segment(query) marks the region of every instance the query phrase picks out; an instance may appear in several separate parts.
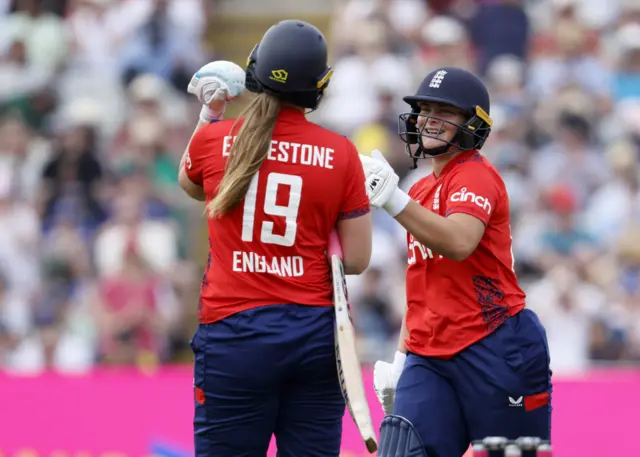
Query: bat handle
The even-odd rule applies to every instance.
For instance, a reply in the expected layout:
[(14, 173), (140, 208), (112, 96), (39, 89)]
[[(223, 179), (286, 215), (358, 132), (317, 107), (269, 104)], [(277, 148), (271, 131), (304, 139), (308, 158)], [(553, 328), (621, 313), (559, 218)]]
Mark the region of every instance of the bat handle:
[(329, 241), (329, 245), (328, 254), (330, 259), (333, 255), (337, 255), (341, 259), (343, 259), (343, 255), (339, 237), (336, 229), (334, 228), (330, 234)]

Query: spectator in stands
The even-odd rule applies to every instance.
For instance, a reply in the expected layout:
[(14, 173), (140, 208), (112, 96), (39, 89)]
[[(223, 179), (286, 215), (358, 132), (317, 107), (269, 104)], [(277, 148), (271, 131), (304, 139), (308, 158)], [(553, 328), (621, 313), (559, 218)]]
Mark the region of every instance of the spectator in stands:
[(95, 127), (94, 120), (89, 118), (84, 118), (85, 113), (79, 112), (76, 119), (70, 118), (67, 125), (61, 124), (58, 131), (58, 145), (52, 157), (43, 170), (43, 224), (46, 231), (56, 215), (66, 205), (71, 205), (78, 216), (79, 223), (88, 231), (96, 229), (105, 219), (105, 212), (98, 195), (99, 187), (104, 174), (103, 168), (99, 159), (98, 142), (98, 132)]
[(146, 264), (134, 243), (130, 242), (125, 249), (123, 262), (120, 270), (101, 279), (98, 288), (96, 311), (98, 320), (99, 358), (103, 363), (114, 364), (154, 364), (163, 361), (166, 356), (165, 352), (171, 321), (164, 318), (172, 313), (162, 313), (163, 301), (166, 302), (166, 288), (161, 277)]
[(482, 2), (477, 12), (470, 21), (471, 39), (477, 50), (476, 68), (483, 76), (494, 59), (503, 55), (512, 55), (523, 61), (528, 60), (528, 55), (530, 35), (530, 27), (529, 18), (525, 12), (522, 0), (501, 0), (497, 2)]
[(174, 22), (169, 12), (169, 2), (165, 0), (154, 0), (152, 13), (148, 19), (140, 28), (136, 30), (131, 40), (125, 45), (121, 59), (121, 66), (123, 73), (123, 81), (125, 85), (142, 73), (151, 73), (168, 80), (178, 89), (182, 89), (187, 86), (193, 72), (198, 66), (202, 58), (201, 46), (197, 43), (192, 42), (188, 33)]
[(100, 230), (96, 237), (94, 247), (93, 256), (99, 276), (110, 275), (122, 269), (124, 264), (128, 247), (133, 245), (144, 262), (159, 273), (169, 275), (177, 262), (177, 236), (173, 226), (169, 221), (149, 218), (146, 211), (147, 202), (138, 190), (140, 181), (133, 181), (129, 184), (118, 188), (117, 194), (112, 203), (112, 216)]

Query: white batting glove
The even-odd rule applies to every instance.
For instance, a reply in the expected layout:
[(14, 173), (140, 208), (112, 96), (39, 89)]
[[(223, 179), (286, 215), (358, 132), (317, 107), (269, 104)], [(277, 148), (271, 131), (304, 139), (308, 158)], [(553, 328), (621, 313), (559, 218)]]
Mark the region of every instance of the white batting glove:
[(407, 205), (411, 199), (407, 194), (398, 188), (399, 178), (398, 176), (379, 150), (375, 150), (371, 152), (371, 157), (360, 155), (361, 160), (365, 174), (366, 182), (366, 191), (372, 205), (385, 210), (393, 217), (397, 216)]
[(406, 358), (406, 354), (396, 350), (393, 362), (389, 363), (384, 361), (377, 361), (374, 366), (374, 371), (373, 375), (374, 381), (374, 390), (385, 414), (388, 415), (393, 413), (393, 409), (397, 384), (403, 369)]
[[(192, 78), (188, 86), (187, 91), (196, 96), (203, 105), (200, 116), (200, 119), (204, 122), (208, 122), (221, 119), (226, 108), (227, 103), (241, 95), (245, 89), (245, 71), (235, 63), (227, 61), (215, 61), (205, 65), (196, 72)], [(212, 104), (220, 108), (215, 110), (210, 108)]]

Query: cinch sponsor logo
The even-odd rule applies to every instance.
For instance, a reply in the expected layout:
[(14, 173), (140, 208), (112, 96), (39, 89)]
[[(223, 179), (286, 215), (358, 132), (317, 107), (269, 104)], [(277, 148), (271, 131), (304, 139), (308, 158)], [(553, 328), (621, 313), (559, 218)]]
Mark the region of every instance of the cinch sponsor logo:
[(489, 200), (485, 197), (476, 194), (472, 192), (467, 192), (467, 188), (462, 188), (460, 192), (453, 193), (450, 198), (450, 201), (455, 202), (473, 202), (478, 206), (482, 208), (489, 214), (491, 214), (492, 208)]

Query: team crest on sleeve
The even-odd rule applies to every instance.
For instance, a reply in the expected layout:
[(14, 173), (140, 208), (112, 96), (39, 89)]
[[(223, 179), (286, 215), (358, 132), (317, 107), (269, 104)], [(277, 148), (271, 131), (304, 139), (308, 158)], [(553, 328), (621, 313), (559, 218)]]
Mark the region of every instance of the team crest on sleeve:
[(448, 72), (444, 70), (440, 70), (435, 73), (429, 85), (429, 87), (435, 88), (439, 88), (444, 78), (447, 73)]
[(186, 160), (187, 167), (189, 170), (192, 169), (192, 161), (189, 153), (187, 151)]

